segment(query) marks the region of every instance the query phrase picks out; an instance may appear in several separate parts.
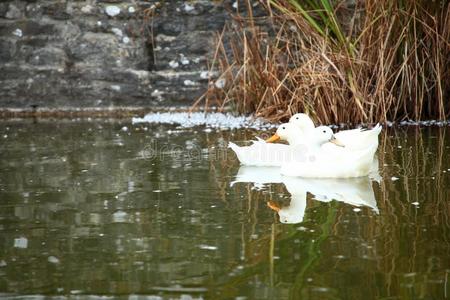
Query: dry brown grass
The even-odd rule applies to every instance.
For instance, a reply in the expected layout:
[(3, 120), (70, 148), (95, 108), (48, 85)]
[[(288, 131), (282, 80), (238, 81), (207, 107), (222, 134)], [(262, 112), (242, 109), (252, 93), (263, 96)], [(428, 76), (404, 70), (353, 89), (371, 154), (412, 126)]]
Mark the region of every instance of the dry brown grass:
[[(417, 120), (433, 118), (446, 119), (450, 113), (450, 106), (446, 101), (450, 93), (450, 4), (446, 1), (411, 1), (365, 0), (363, 10), (359, 2), (344, 30), (341, 23), (331, 24), (320, 23), (320, 11), (308, 11), (304, 15), (293, 4), (294, 0), (273, 0), (269, 6), (267, 1), (263, 1), (271, 26), (269, 35), (267, 28), (257, 25), (260, 21), (252, 15), (249, 2), (246, 15), (236, 14), (232, 26), (228, 26), (219, 36), (215, 55), (210, 68), (219, 71), (219, 80), (226, 79), (225, 88), (218, 88), (215, 84), (216, 80), (211, 79), (208, 91), (196, 104), (204, 101), (205, 106), (232, 107), (240, 113), (253, 113), (273, 121), (285, 120), (295, 112), (307, 112), (319, 123), (359, 123), (391, 121), (409, 119)], [(339, 5), (329, 12), (332, 21), (341, 16)], [(308, 17), (318, 21), (316, 27)]]

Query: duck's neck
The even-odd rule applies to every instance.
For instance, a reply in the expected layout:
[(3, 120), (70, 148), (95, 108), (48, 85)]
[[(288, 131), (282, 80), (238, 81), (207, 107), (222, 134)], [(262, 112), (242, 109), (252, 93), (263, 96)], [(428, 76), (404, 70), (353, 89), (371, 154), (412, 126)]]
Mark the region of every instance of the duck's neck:
[(287, 140), (289, 144), (289, 145), (296, 146), (302, 146), (306, 147), (307, 150), (313, 153), (319, 153), (317, 152), (321, 150), (322, 143), (316, 140), (314, 136), (309, 134), (303, 134), (305, 135), (300, 135), (290, 136)]
[(311, 133), (311, 131), (300, 129), (301, 130), (297, 130), (294, 132), (290, 132), (288, 136), (287, 135), (287, 140), (289, 144), (294, 146), (303, 145), (308, 145), (312, 142), (314, 137)]
[(304, 136), (300, 134), (301, 135), (294, 135), (290, 136), (287, 138), (287, 142), (292, 146), (296, 146), (300, 145), (305, 144), (305, 140)]

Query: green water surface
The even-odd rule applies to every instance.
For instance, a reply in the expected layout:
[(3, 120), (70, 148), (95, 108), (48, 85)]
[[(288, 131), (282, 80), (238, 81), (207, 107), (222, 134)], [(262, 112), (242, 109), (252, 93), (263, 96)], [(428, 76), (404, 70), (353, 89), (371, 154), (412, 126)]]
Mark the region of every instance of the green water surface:
[[(0, 123), (0, 297), (18, 299), (284, 299), (450, 299), (450, 151), (449, 129), (432, 127), (408, 127), (384, 130), (380, 138), (377, 172), (372, 177), (340, 183), (323, 181), (308, 182), (279, 180), (270, 184), (273, 173), (241, 168), (233, 153), (226, 146), (228, 141), (245, 141), (262, 132), (251, 130), (211, 130), (200, 127), (188, 129), (170, 125), (131, 124), (124, 121), (11, 121)], [(353, 197), (360, 199), (362, 203), (350, 203)]]

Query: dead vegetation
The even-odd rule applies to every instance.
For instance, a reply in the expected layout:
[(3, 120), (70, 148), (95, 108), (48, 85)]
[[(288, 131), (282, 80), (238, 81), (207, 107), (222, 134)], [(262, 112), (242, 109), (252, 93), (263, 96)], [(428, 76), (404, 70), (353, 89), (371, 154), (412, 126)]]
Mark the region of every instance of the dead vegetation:
[(262, 22), (252, 14), (252, 4), (247, 0), (246, 15), (238, 13), (234, 15), (234, 21), (220, 33), (211, 69), (219, 72), (219, 77), (211, 80), (207, 91), (194, 106), (198, 107), (202, 101), (205, 107), (217, 106), (221, 109), (231, 107), (239, 113), (251, 113), (274, 121), (285, 120), (295, 112), (305, 112), (321, 123), (368, 123), (399, 120), (446, 119), (450, 113), (450, 105), (447, 100), (450, 92), (450, 4), (446, 1), (430, 1), (426, 0), (410, 1), (371, 0), (359, 1), (346, 18), (345, 29), (342, 20), (342, 5), (328, 0), (315, 1), (275, 0), (261, 2), (268, 15), (265, 24), (270, 23), (270, 28), (259, 26)]

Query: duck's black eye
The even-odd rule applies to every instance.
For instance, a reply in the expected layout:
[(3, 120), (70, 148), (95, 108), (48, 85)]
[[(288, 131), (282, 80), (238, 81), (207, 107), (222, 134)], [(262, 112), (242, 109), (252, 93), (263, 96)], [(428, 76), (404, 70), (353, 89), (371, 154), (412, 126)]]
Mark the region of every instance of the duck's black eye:
[(283, 130), (286, 129), (284, 126), (282, 128)]
[(299, 117), (296, 117), (297, 120), (299, 120)]
[(323, 133), (326, 133), (325, 129), (324, 131), (323, 129)]

